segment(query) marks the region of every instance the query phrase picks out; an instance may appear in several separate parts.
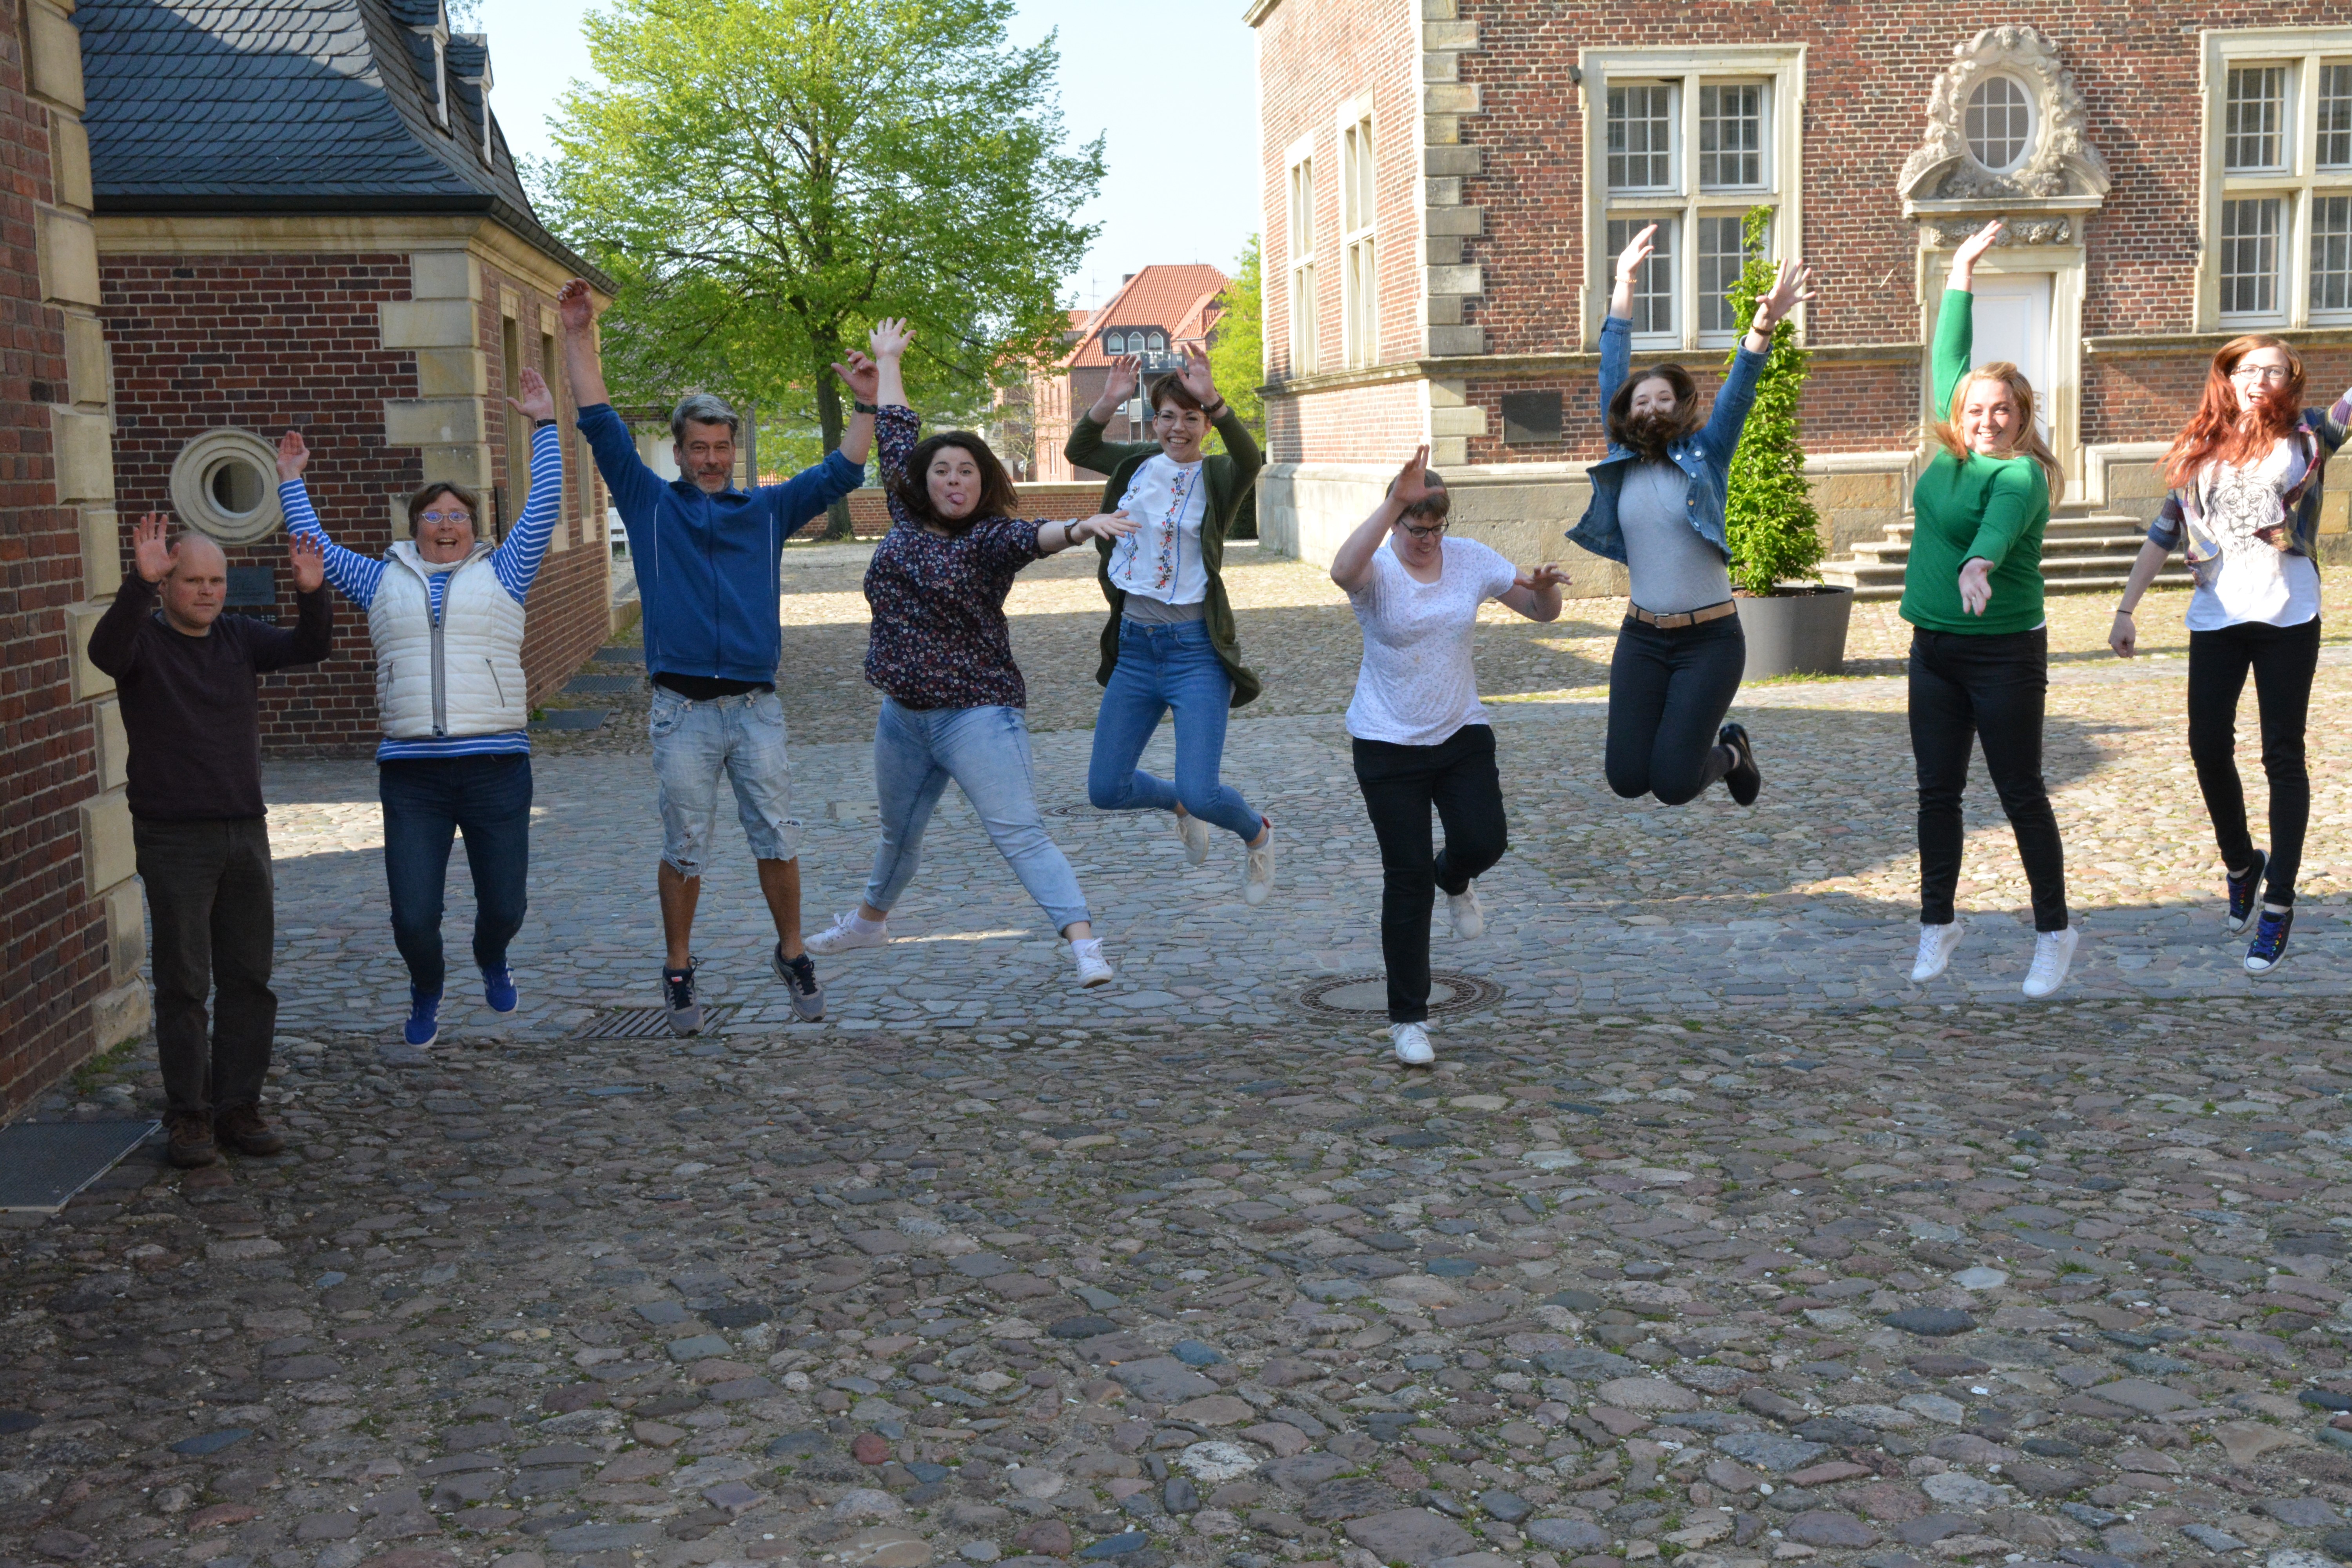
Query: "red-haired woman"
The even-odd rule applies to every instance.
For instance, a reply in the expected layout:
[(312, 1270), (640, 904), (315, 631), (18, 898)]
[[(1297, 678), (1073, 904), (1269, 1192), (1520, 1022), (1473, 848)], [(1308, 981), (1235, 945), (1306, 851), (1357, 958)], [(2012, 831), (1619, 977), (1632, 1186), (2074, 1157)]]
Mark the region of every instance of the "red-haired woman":
[(2042, 776), (2042, 749), (2048, 652), (2040, 560), (2052, 492), (2063, 482), (2058, 464), (2034, 426), (2034, 391), (2014, 364), (1998, 361), (1972, 367), (1972, 269), (2002, 232), (1996, 219), (1958, 247), (1939, 308), (1932, 360), (1938, 419), (1929, 427), (1938, 447), (1914, 490), (1916, 521), (1899, 613), (1916, 628), (1908, 658), (1908, 716), (1918, 784), (1922, 926), (1911, 979), (1921, 984), (1943, 973), (1962, 932), (1953, 909), (1963, 845), (1962, 800), (1972, 746), (1980, 739), (1986, 765), (2013, 830), (2030, 885), (2038, 941), (2023, 989), (2027, 997), (2047, 997), (2063, 983), (2079, 939), (2068, 923), (2062, 842)]
[[(2347, 439), (2352, 393), (2324, 412), (2304, 409), (2305, 370), (2294, 349), (2278, 338), (2250, 334), (2223, 345), (2212, 361), (2200, 408), (2176, 438), (2165, 461), (2170, 494), (2158, 512), (2125, 588), (2108, 640), (2117, 654), (2129, 658), (2136, 650), (2135, 608), (2173, 550), (2184, 552), (2197, 582), (2189, 610), (2189, 745), (2226, 869), (2227, 931), (2237, 935), (2256, 925), (2243, 967), (2260, 975), (2281, 963), (2292, 927), (2294, 891), (2312, 799), (2304, 752), (2306, 715), (2320, 642), (2320, 590), (2315, 550), (2326, 458)], [(2255, 680), (2272, 841), (2267, 854), (2252, 846), (2234, 752), (2236, 710), (2250, 669)]]

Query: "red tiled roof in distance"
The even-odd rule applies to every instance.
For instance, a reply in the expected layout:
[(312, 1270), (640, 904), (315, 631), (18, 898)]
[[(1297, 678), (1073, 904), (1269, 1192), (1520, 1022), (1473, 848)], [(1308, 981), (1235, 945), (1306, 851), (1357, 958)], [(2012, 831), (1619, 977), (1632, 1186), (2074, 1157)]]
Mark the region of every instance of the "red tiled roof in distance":
[(1105, 305), (1090, 313), (1072, 311), (1074, 324), (1083, 323), (1085, 336), (1063, 363), (1069, 367), (1104, 367), (1110, 362), (1101, 344), (1101, 332), (1108, 328), (1158, 328), (1169, 333), (1171, 351), (1181, 340), (1202, 337), (1221, 313), (1215, 300), (1232, 280), (1218, 268), (1205, 264), (1150, 265), (1132, 276)]

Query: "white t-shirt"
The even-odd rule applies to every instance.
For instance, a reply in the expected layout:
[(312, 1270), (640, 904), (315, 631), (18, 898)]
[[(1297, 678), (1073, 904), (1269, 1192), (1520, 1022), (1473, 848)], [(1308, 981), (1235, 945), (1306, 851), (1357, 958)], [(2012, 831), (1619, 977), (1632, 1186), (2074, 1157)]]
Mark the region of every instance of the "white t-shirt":
[(2282, 439), (2260, 463), (2244, 468), (2222, 463), (2209, 464), (2202, 487), (2206, 499), (2205, 529), (2221, 548), (2220, 557), (2197, 567), (2197, 585), (2185, 619), (2190, 631), (2211, 631), (2250, 622), (2294, 626), (2315, 618), (2321, 611), (2318, 572), (2312, 559), (2282, 551), (2259, 536), (2262, 531), (2287, 527), (2280, 489), (2290, 464), (2290, 445)]
[(1479, 605), (1511, 590), (1518, 575), (1510, 561), (1475, 541), (1449, 536), (1444, 540), (1440, 580), (1426, 584), (1412, 578), (1386, 542), (1373, 555), (1370, 581), (1349, 599), (1363, 635), (1363, 656), (1347, 721), (1348, 732), (1355, 738), (1408, 745), (1439, 745), (1465, 726), (1488, 722), (1477, 694), (1473, 656), (1475, 629)]
[(1134, 473), (1118, 508), (1139, 525), (1135, 532), (1114, 542), (1108, 569), (1111, 582), (1126, 593), (1176, 605), (1202, 602), (1207, 593), (1207, 574), (1199, 542), (1207, 502), (1204, 461), (1181, 466), (1162, 454), (1145, 460)]

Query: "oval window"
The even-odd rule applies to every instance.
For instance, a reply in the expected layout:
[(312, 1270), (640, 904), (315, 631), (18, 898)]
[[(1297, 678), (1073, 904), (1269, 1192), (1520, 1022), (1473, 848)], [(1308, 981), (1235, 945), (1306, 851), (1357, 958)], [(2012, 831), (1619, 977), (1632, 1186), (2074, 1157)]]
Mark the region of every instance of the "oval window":
[(2023, 161), (2032, 143), (2032, 116), (2031, 99), (2021, 84), (2006, 76), (1990, 76), (1977, 85), (1969, 96), (1965, 113), (1965, 133), (1970, 154), (1985, 168), (1991, 173), (2006, 173)]

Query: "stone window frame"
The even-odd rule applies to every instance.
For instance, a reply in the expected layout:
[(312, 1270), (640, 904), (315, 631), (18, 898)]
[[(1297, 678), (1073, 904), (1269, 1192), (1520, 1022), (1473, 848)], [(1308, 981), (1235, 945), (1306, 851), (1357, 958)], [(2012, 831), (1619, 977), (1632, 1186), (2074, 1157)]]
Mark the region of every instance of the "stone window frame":
[[(2315, 307), (2312, 245), (2316, 206), (2326, 197), (2344, 198), (2338, 213), (2352, 214), (2352, 163), (2322, 169), (2318, 164), (2320, 75), (2326, 65), (2352, 65), (2352, 27), (2208, 29), (2202, 33), (2200, 96), (2202, 103), (2200, 234), (2195, 300), (2196, 330), (2209, 331), (2267, 329), (2287, 331), (2352, 323), (2352, 292), (2336, 308)], [(2286, 68), (2285, 163), (2279, 169), (2231, 171), (2224, 167), (2227, 84), (2231, 69), (2276, 65)], [(2223, 230), (2227, 203), (2264, 200), (2280, 202), (2279, 238), (2272, 268), (2273, 303), (2271, 310), (2223, 310)]]
[[(284, 520), (277, 493), (276, 447), (254, 432), (234, 427), (218, 427), (199, 433), (183, 445), (173, 462), (168, 485), (174, 512), (183, 522), (224, 546), (266, 542), (282, 529)], [(260, 504), (252, 512), (234, 513), (224, 510), (211, 492), (211, 481), (221, 466), (229, 461), (242, 461), (254, 468), (260, 477)]]
[[(1341, 103), (1337, 113), (1339, 181), (1338, 200), (1341, 293), (1340, 351), (1345, 368), (1354, 369), (1381, 363), (1379, 202), (1379, 152), (1382, 135), (1369, 91)], [(1350, 216), (1362, 220), (1350, 225)]]
[(1315, 187), (1317, 155), (1312, 132), (1286, 149), (1286, 224), (1289, 375), (1314, 374), (1320, 366), (1316, 232)]
[[(1596, 342), (1608, 308), (1615, 258), (1607, 246), (1609, 221), (1671, 217), (1675, 222), (1675, 330), (1635, 335), (1636, 349), (1690, 353), (1730, 346), (1739, 331), (1702, 331), (1699, 325), (1697, 221), (1703, 216), (1727, 216), (1762, 204), (1775, 208), (1774, 237), (1802, 232), (1804, 88), (1808, 48), (1806, 44), (1757, 44), (1697, 47), (1596, 48), (1580, 51), (1584, 140), (1585, 342)], [(1676, 134), (1672, 188), (1612, 195), (1607, 182), (1608, 93), (1611, 83), (1653, 83), (1675, 82)], [(1702, 192), (1697, 187), (1699, 109), (1703, 86), (1759, 81), (1766, 85), (1763, 183), (1759, 186)], [(1794, 316), (1801, 342), (1806, 331), (1804, 306)]]

